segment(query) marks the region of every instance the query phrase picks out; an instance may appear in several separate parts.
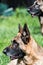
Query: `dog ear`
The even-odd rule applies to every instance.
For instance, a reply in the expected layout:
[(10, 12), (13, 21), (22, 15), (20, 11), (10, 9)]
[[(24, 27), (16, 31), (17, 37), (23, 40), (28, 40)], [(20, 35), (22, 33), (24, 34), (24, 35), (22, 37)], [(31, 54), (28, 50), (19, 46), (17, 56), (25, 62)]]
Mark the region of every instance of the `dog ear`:
[(22, 33), (22, 29), (23, 30), (20, 24), (19, 23), (18, 29), (19, 27), (19, 32)]
[(43, 0), (38, 0), (36, 1), (40, 4), (42, 1), (43, 3)]
[(30, 38), (30, 33), (26, 23), (25, 22), (23, 29), (23, 30), (25, 33), (26, 36), (27, 34)]
[(27, 44), (29, 42), (30, 38), (30, 33), (28, 29), (27, 24), (25, 22), (23, 29), (22, 36), (22, 40), (25, 41), (23, 42)]

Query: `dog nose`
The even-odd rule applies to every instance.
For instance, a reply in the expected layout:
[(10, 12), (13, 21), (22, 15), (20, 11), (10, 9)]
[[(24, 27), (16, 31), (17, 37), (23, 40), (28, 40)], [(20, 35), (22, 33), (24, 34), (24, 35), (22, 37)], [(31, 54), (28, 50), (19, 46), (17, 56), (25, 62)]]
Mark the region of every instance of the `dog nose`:
[(3, 53), (6, 54), (6, 48), (4, 51), (3, 49)]
[(30, 8), (28, 8), (27, 11), (30, 12)]
[(30, 8), (26, 9), (29, 11), (30, 11)]

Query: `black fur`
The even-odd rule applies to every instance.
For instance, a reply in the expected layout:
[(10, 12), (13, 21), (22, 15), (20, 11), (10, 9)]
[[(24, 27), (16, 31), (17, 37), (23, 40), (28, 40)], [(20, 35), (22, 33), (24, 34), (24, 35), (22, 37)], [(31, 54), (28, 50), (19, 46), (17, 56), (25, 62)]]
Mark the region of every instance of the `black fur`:
[(10, 46), (4, 49), (3, 53), (6, 55), (10, 56), (11, 60), (19, 58), (17, 59), (19, 59), (24, 57), (25, 53), (19, 48), (19, 44), (14, 40), (12, 42), (12, 47), (10, 47)]

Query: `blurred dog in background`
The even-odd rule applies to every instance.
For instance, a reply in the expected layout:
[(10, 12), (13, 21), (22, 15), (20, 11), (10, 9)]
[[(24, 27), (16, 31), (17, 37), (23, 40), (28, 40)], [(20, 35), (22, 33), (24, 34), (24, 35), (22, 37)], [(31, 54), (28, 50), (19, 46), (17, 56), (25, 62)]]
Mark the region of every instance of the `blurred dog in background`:
[(33, 16), (38, 16), (41, 28), (41, 32), (43, 36), (43, 0), (36, 0), (33, 5), (28, 8), (28, 12)]

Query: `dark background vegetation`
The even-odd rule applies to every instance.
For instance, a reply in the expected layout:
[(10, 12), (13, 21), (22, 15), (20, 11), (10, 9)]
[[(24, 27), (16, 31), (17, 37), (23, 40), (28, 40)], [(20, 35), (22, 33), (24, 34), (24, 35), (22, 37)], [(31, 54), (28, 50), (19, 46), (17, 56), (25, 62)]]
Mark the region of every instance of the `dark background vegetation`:
[(27, 7), (31, 6), (35, 0), (0, 0), (1, 3), (5, 3), (6, 4), (10, 7), (13, 7), (14, 8), (22, 6)]

